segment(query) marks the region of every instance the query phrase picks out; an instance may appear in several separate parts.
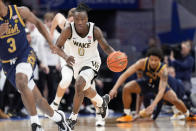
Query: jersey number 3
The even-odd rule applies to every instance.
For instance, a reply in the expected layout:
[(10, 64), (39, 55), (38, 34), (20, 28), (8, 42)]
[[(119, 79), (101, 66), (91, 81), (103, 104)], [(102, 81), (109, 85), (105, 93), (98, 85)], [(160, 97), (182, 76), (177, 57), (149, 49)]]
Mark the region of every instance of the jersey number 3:
[(12, 53), (16, 51), (16, 47), (15, 40), (14, 38), (10, 38), (6, 40), (8, 41), (6, 42), (10, 45), (10, 49), (9, 47), (8, 50), (11, 54)]

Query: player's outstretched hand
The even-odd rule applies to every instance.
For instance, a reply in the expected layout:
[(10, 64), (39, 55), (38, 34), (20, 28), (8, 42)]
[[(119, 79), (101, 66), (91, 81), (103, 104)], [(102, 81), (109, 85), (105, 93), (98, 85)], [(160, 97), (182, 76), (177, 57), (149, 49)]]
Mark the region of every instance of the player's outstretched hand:
[(8, 31), (8, 23), (4, 23), (0, 25), (0, 35), (2, 35)]
[(66, 61), (69, 66), (73, 66), (73, 65), (75, 62), (75, 60), (73, 56), (68, 56), (66, 60)]
[(113, 89), (109, 92), (110, 98), (111, 99), (112, 99), (117, 96), (117, 90)]
[(153, 113), (155, 107), (151, 104), (151, 105), (146, 108), (146, 114), (149, 115)]

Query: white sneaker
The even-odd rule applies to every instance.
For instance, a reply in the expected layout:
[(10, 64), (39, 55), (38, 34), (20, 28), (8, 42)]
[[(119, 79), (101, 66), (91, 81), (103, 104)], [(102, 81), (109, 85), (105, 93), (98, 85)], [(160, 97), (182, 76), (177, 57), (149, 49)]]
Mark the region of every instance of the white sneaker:
[(58, 110), (59, 103), (58, 105), (57, 103), (53, 101), (50, 106), (53, 110)]
[(185, 120), (185, 115), (181, 113), (176, 113), (178, 114), (174, 114), (171, 118), (170, 116), (170, 120)]
[(98, 126), (105, 126), (105, 120), (106, 119), (102, 118), (101, 114), (96, 114), (96, 121), (95, 125)]

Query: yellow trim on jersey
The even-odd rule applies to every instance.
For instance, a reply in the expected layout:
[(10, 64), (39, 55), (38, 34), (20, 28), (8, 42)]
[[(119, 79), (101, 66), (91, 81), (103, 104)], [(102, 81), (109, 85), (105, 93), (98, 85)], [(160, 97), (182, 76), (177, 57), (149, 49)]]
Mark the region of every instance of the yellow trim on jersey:
[(20, 31), (9, 35), (2, 35), (0, 38), (3, 38), (1, 39), (8, 37), (13, 36), (19, 33), (20, 33)]
[(0, 16), (0, 20), (3, 20), (2, 16), (1, 18)]
[(145, 57), (145, 62), (143, 68), (141, 69), (145, 70), (147, 61), (148, 60), (148, 56), (146, 59)]
[(19, 13), (18, 9), (17, 8), (15, 4), (14, 7), (16, 11), (17, 15), (19, 18), (20, 23), (23, 25), (24, 28), (25, 26), (23, 19), (22, 19), (20, 14)]
[(12, 18), (13, 12), (11, 6), (10, 5), (8, 6), (10, 13), (10, 20)]
[(159, 72), (160, 72), (168, 66), (165, 64), (164, 64), (160, 70)]
[(155, 71), (156, 73), (157, 71), (160, 67), (161, 66), (161, 62), (159, 62), (159, 64)]
[(10, 63), (10, 60), (3, 60), (0, 62), (5, 64), (6, 63)]
[(17, 57), (14, 58), (9, 60), (0, 60), (2, 61), (0, 62), (5, 64), (6, 63), (10, 63), (12, 61), (17, 59)]

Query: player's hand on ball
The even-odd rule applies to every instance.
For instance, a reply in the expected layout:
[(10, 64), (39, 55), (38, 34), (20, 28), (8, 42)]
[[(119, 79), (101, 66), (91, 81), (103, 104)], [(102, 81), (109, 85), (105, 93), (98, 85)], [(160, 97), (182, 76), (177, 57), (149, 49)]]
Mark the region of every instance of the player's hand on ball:
[(73, 56), (68, 56), (66, 60), (66, 61), (69, 66), (73, 66), (75, 62), (75, 60)]
[(111, 99), (112, 99), (117, 96), (117, 90), (113, 89), (109, 92), (110, 98)]

